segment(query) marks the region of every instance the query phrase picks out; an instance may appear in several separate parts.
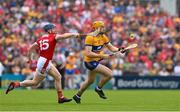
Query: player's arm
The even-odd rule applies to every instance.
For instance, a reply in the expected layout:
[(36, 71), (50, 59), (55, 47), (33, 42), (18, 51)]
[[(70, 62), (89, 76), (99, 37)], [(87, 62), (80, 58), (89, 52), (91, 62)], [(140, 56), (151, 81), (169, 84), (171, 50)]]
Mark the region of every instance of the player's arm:
[(113, 46), (110, 42), (106, 44), (106, 46), (111, 52), (115, 52), (119, 51), (119, 48), (118, 48), (114, 46)]
[(122, 54), (123, 52), (124, 54), (124, 50), (123, 49), (125, 48), (123, 47), (118, 48), (113, 45), (109, 42), (107, 45), (106, 43), (106, 47), (112, 52), (116, 52), (123, 51)]
[(110, 41), (106, 35), (102, 35), (105, 37), (103, 38), (106, 46), (111, 52), (119, 52), (120, 50), (121, 53), (125, 53), (127, 51), (123, 49), (125, 48), (123, 47), (118, 48), (111, 44)]
[(119, 52), (120, 50), (121, 53), (125, 53), (126, 51), (124, 47), (122, 47), (118, 48), (113, 45), (109, 42), (110, 43), (106, 44), (106, 47), (112, 52)]
[(33, 43), (30, 47), (28, 51), (28, 62), (32, 61), (31, 60), (31, 56), (33, 52), (36, 52), (34, 51), (38, 48), (38, 44), (36, 42), (34, 43)]
[(109, 58), (109, 55), (105, 54), (99, 54), (92, 52), (92, 46), (85, 46), (85, 56), (86, 56), (90, 58), (105, 58), (103, 59)]
[(66, 39), (69, 38), (74, 38), (74, 37), (78, 38), (79, 37), (79, 33), (66, 33), (62, 34), (57, 34), (55, 38), (57, 41), (60, 40)]

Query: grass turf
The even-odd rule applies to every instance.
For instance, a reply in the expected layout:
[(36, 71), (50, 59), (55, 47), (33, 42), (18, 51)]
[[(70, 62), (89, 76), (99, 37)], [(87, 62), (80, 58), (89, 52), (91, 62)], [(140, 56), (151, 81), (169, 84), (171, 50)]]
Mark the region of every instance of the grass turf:
[[(148, 110), (155, 111), (153, 110), (160, 111), (180, 111), (180, 91), (176, 90), (106, 90), (105, 92), (109, 99), (105, 100), (101, 99), (97, 96), (95, 92), (91, 90), (86, 91), (84, 95), (82, 97), (82, 102), (81, 104), (77, 104), (73, 101), (69, 103), (63, 104), (58, 104), (56, 98), (56, 91), (54, 90), (15, 90), (11, 92), (7, 95), (4, 94), (5, 90), (0, 90), (0, 111), (54, 111), (60, 111), (58, 110), (67, 111), (150, 111)], [(74, 90), (66, 90), (68, 91), (64, 91), (64, 95), (71, 98), (76, 91)]]

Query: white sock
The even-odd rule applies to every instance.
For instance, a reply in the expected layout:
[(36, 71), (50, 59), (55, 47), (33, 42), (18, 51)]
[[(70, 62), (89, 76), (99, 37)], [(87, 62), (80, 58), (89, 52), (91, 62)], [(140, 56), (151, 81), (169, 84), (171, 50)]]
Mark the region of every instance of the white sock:
[(99, 91), (103, 90), (98, 87), (98, 86), (95, 88)]
[(77, 97), (80, 98), (80, 96), (76, 94)]

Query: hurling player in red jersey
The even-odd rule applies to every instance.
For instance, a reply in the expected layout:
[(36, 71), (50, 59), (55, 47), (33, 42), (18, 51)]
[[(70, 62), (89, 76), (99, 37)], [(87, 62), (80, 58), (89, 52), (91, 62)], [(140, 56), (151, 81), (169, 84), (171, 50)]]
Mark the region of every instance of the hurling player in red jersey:
[(36, 72), (33, 79), (31, 80), (25, 80), (21, 82), (12, 82), (10, 83), (6, 92), (6, 94), (9, 94), (7, 93), (15, 88), (21, 87), (36, 86), (46, 77), (46, 74), (48, 74), (52, 76), (54, 78), (55, 82), (55, 86), (57, 90), (58, 98), (58, 103), (70, 102), (73, 99), (69, 99), (63, 96), (62, 92), (61, 81), (61, 75), (56, 68), (51, 62), (53, 55), (54, 50), (57, 42), (62, 40), (65, 39), (73, 37), (79, 37), (79, 33), (73, 33), (57, 34), (56, 30), (55, 25), (54, 25), (50, 23), (46, 25), (43, 28), (46, 33), (46, 34), (39, 38), (36, 42), (32, 44), (29, 50), (28, 56), (29, 60), (28, 62), (32, 63), (31, 57), (32, 53), (37, 49), (38, 49), (40, 54), (37, 64)]

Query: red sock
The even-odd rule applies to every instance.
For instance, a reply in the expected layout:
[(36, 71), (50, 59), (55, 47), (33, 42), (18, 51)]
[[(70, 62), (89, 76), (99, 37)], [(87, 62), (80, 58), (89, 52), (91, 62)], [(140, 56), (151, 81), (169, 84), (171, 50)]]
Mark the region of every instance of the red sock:
[(20, 87), (20, 82), (15, 82), (14, 85), (15, 89), (16, 88)]
[(65, 98), (64, 97), (62, 93), (62, 91), (57, 91), (58, 96), (58, 100), (59, 99)]

